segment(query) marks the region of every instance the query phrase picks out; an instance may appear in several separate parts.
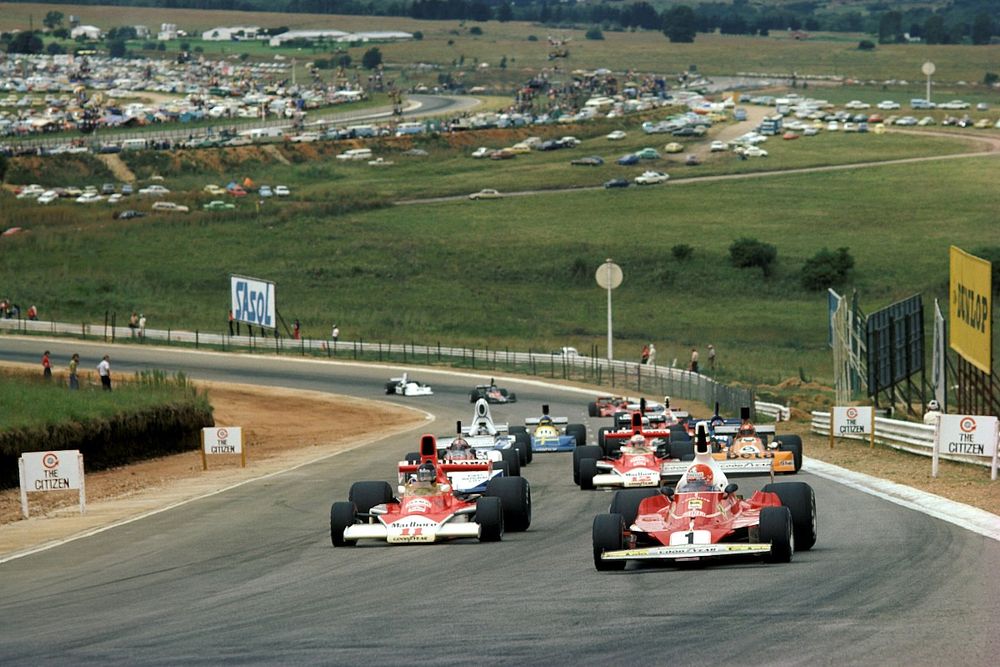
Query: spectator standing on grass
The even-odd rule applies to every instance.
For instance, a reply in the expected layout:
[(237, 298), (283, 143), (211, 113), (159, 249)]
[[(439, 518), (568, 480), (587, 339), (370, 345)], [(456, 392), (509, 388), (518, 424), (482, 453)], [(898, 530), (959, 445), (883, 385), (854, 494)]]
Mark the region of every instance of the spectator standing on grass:
[(648, 365), (655, 365), (656, 359), (656, 351), (654, 343), (650, 343), (649, 346), (648, 362), (647, 360)]
[(43, 368), (43, 377), (45, 381), (51, 381), (52, 377), (52, 373), (50, 357), (50, 350), (45, 350), (42, 357), (41, 361)]
[(134, 310), (130, 316), (128, 325), (130, 329), (132, 338), (135, 338), (137, 334), (138, 322), (138, 315)]
[(38, 319), (38, 313), (37, 309), (35, 305), (31, 305), (27, 312), (27, 318), (34, 321)]
[(235, 320), (232, 309), (229, 309), (228, 314), (228, 319), (229, 335), (232, 336), (234, 335), (234, 322)]
[(98, 364), (97, 368), (100, 378), (103, 390), (108, 391), (112, 390), (111, 380), (110, 361), (109, 355), (104, 355), (101, 362)]
[(709, 343), (708, 348), (708, 361), (709, 369), (714, 371), (715, 367), (716, 351), (713, 345)]
[(331, 331), (331, 337), (334, 344), (336, 344), (338, 340), (340, 332), (339, 328), (338, 328), (337, 324), (334, 324)]
[(696, 347), (691, 349), (691, 355), (690, 359), (689, 370), (696, 373), (699, 371), (699, 354)]
[(292, 330), (293, 339), (299, 340), (301, 335), (301, 324), (299, 320), (295, 319), (293, 323), (293, 332)]
[(640, 363), (644, 365), (648, 363), (650, 352), (649, 345), (644, 345), (641, 351)]
[(146, 325), (147, 320), (144, 314), (140, 314), (138, 322), (138, 327), (139, 339), (144, 340)]
[(79, 361), (80, 359), (79, 354), (74, 353), (69, 364), (69, 390), (75, 390), (79, 389), (78, 370)]

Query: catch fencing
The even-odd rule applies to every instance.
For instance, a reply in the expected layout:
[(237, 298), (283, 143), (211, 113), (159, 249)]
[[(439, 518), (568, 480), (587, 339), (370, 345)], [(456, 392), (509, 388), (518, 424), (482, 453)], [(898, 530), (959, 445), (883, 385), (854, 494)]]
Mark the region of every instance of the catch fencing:
[(254, 353), (283, 354), (410, 364), (442, 364), (484, 372), (500, 371), (608, 386), (617, 391), (645, 393), (701, 402), (710, 407), (718, 403), (722, 414), (738, 415), (741, 407), (750, 406), (766, 415), (787, 414), (788, 408), (774, 404), (756, 403), (753, 389), (726, 385), (701, 374), (676, 368), (558, 353), (521, 352), (504, 349), (478, 349), (452, 346), (358, 340), (344, 341), (304, 338), (299, 339), (270, 335), (231, 335), (224, 333), (148, 328), (143, 332), (111, 324), (71, 323), (17, 319), (0, 319), (0, 331), (74, 337), (112, 342), (141, 344), (151, 342)]
[[(875, 416), (875, 442), (889, 446), (895, 449), (923, 456), (931, 457), (933, 452), (935, 426), (897, 420)], [(830, 430), (830, 412), (812, 411), (811, 416), (811, 432), (829, 436)], [(988, 467), (992, 464), (990, 459), (982, 457), (959, 455), (939, 452), (940, 458), (957, 462), (974, 464)], [(841, 437), (859, 440), (868, 440), (868, 434), (848, 434)]]

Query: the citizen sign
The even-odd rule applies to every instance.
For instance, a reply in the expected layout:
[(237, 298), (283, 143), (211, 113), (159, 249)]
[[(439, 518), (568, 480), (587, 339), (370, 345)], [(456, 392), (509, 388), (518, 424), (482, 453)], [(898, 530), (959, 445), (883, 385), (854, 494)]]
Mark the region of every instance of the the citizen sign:
[(833, 424), (834, 434), (839, 437), (858, 435), (867, 435), (871, 434), (873, 408), (869, 406), (850, 406), (842, 407), (838, 406), (833, 408)]
[(237, 276), (231, 276), (231, 306), (234, 318), (237, 321), (269, 328), (276, 327), (275, 283), (252, 278)]
[(992, 457), (997, 446), (997, 418), (990, 416), (960, 415), (944, 415), (940, 416), (938, 448), (942, 453)]

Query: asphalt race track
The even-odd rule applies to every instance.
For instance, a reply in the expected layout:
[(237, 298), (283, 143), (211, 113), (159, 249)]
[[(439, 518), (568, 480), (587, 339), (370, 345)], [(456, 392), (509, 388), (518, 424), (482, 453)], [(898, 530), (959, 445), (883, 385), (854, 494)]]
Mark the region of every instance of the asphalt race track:
[[(750, 561), (708, 566), (635, 568), (619, 573), (597, 573), (591, 561), (590, 530), (594, 515), (607, 509), (609, 493), (579, 491), (572, 483), (569, 454), (537, 454), (524, 473), (531, 483), (534, 507), (532, 528), (493, 545), (470, 542), (423, 546), (371, 544), (335, 550), (329, 542), (328, 514), (331, 501), (344, 499), (353, 480), (394, 479), (397, 459), (414, 448), (419, 431), (328, 458), (320, 463), (235, 488), (108, 531), (0, 565), (0, 664), (292, 664), (429, 663), (437, 665), (507, 664), (818, 665), (993, 665), (1000, 650), (996, 624), (1000, 614), (1000, 543), (814, 475), (799, 475), (815, 488), (820, 515), (818, 545), (783, 566)], [(116, 373), (152, 366), (183, 371), (196, 378), (312, 389), (382, 400), (389, 368), (272, 358), (1, 337), (0, 359), (36, 363), (45, 347), (61, 360), (77, 350), (90, 370), (107, 350)], [(413, 378), (433, 384), (435, 396), (394, 400), (435, 413), (434, 433), (449, 434), (456, 419), (472, 416), (468, 393), (475, 379), (410, 369)], [(603, 420), (586, 419), (586, 395), (510, 380), (520, 400), (514, 407), (494, 406), (494, 417), (514, 423), (539, 413), (542, 401), (552, 404), (552, 413), (587, 423), (591, 438)], [(746, 495), (766, 482), (764, 478), (739, 481)]]

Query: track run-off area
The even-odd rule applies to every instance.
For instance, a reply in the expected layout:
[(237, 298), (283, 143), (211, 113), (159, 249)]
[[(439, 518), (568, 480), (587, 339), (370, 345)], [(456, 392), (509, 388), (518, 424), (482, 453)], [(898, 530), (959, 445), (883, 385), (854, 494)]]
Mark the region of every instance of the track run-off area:
[[(442, 436), (470, 417), (469, 388), (489, 377), (432, 369), (405, 369), (434, 388), (433, 397), (385, 397), (384, 382), (404, 369), (384, 365), (213, 353), (44, 339), (54, 355), (111, 353), (116, 374), (152, 367), (187, 373), (192, 379), (312, 390), (410, 406), (434, 416), (427, 425), (179, 504), (136, 520), (0, 563), (0, 656), (5, 664), (290, 663), (357, 664), (361, 661), (450, 664), (736, 664), (757, 665), (878, 663), (882, 665), (993, 664), (1000, 645), (994, 626), (1000, 610), (996, 573), (1000, 567), (1000, 520), (980, 512), (954, 523), (938, 517), (963, 512), (922, 494), (904, 492), (808, 459), (798, 478), (814, 487), (820, 516), (817, 546), (780, 566), (751, 560), (707, 565), (630, 567), (621, 573), (597, 573), (592, 563), (590, 533), (594, 515), (607, 510), (610, 493), (581, 491), (573, 484), (569, 454), (538, 454), (522, 473), (532, 485), (532, 528), (491, 545), (467, 541), (419, 547), (364, 543), (350, 550), (331, 547), (328, 522), (330, 503), (345, 499), (352, 481), (395, 479), (395, 465), (427, 430)], [(514, 406), (494, 406), (494, 417), (517, 425), (549, 403), (553, 414), (587, 424), (590, 439), (605, 421), (587, 417), (586, 405), (594, 392), (511, 376), (502, 380), (520, 399)], [(0, 338), (0, 360), (35, 364), (41, 339)], [(740, 478), (740, 492), (748, 496), (768, 479)]]

